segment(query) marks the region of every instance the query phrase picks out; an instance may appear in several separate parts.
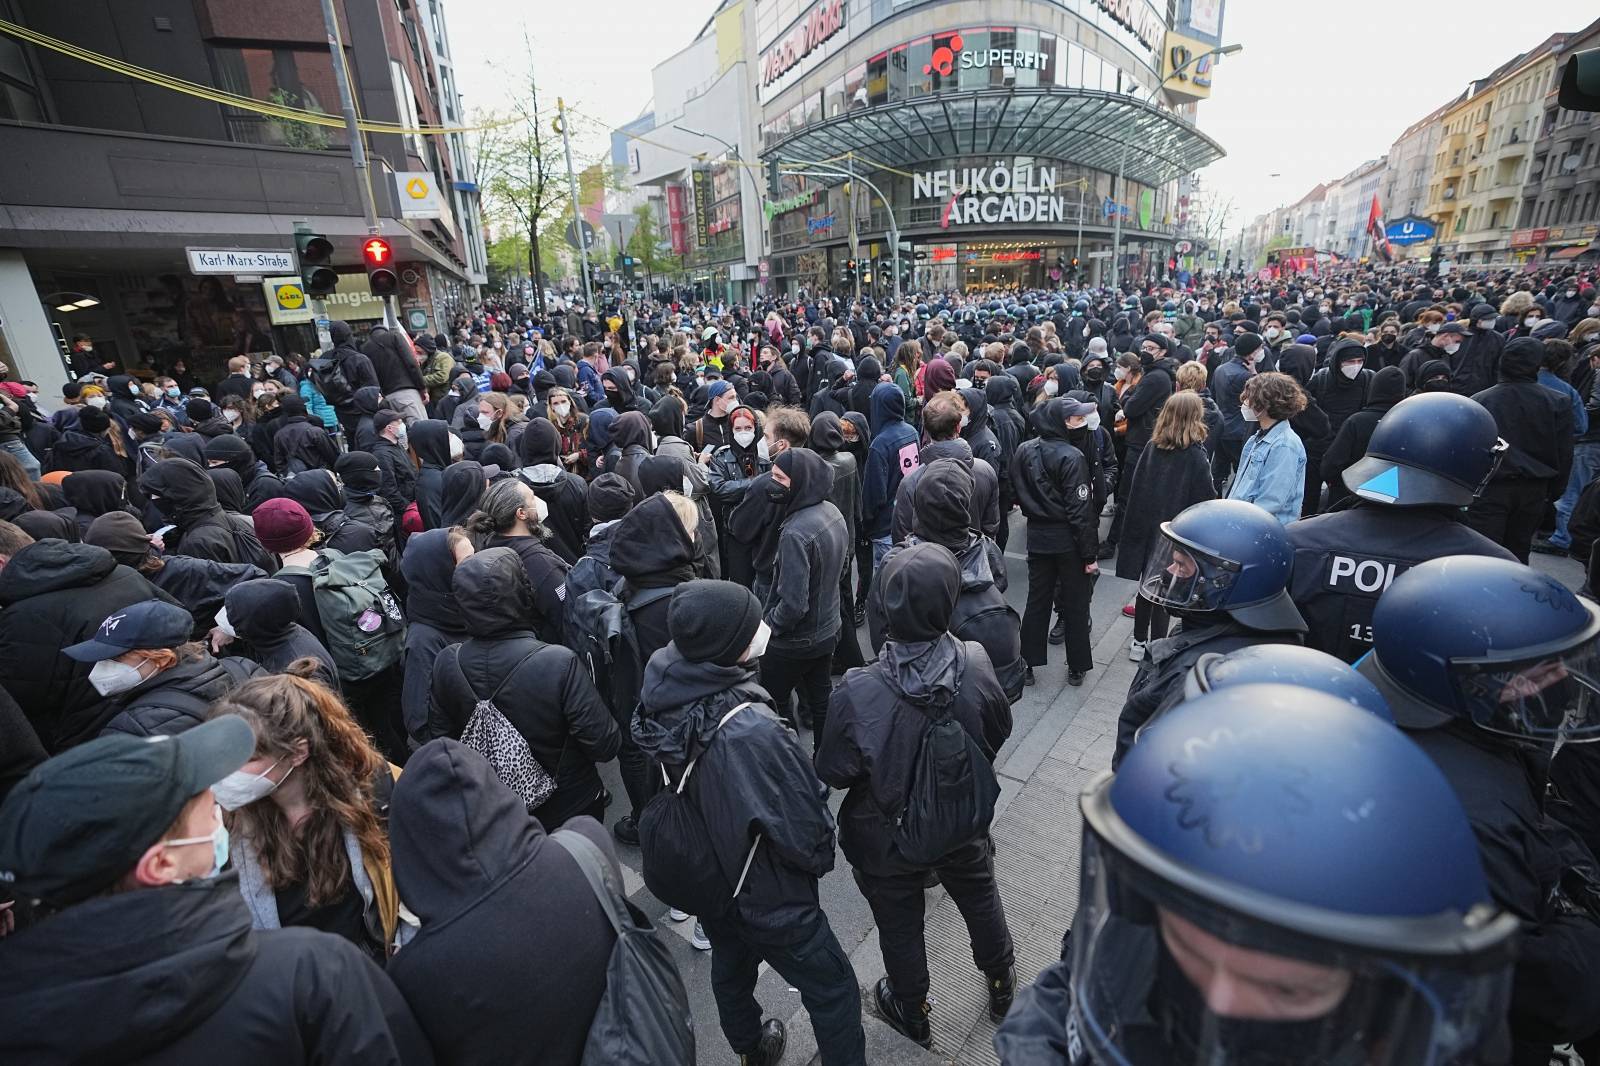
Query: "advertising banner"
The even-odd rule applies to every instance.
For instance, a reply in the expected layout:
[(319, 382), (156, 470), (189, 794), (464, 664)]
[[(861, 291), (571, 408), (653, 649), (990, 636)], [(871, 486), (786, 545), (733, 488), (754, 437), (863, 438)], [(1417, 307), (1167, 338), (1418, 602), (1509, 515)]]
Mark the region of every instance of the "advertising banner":
[(679, 184), (674, 183), (666, 186), (671, 251), (675, 255), (684, 255), (688, 251), (685, 221), (685, 189)]
[(703, 248), (709, 243), (709, 227), (710, 223), (711, 199), (709, 175), (702, 169), (695, 169), (692, 175), (697, 246)]

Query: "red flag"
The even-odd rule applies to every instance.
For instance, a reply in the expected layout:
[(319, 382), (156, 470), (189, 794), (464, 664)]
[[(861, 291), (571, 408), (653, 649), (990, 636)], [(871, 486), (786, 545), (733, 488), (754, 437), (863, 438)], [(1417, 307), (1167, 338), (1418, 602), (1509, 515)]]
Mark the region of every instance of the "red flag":
[(1377, 194), (1375, 193), (1372, 199), (1367, 226), (1367, 231), (1372, 239), (1373, 251), (1385, 261), (1392, 261), (1392, 252), (1386, 237)]

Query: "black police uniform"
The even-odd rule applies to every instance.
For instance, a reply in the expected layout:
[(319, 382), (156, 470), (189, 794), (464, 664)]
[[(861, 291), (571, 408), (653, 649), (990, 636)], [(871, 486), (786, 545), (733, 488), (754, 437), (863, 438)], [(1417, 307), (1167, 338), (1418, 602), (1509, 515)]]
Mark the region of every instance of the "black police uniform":
[(1462, 509), (1445, 507), (1391, 507), (1351, 497), (1341, 508), (1290, 524), (1285, 531), (1295, 553), (1289, 593), (1309, 626), (1305, 644), (1352, 663), (1372, 648), (1372, 612), (1379, 598), (1395, 577), (1420, 562), (1452, 555), (1479, 555), (1515, 561), (1512, 553), (1456, 519)]

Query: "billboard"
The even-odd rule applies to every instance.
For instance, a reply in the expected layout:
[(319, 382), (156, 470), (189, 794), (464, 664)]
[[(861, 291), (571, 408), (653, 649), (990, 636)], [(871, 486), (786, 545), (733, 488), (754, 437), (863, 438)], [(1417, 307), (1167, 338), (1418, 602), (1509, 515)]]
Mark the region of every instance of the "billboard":
[(1224, 0), (1179, 0), (1173, 28), (1180, 33), (1206, 42), (1208, 47), (1221, 45)]
[(685, 255), (688, 250), (685, 217), (685, 190), (681, 184), (673, 183), (666, 187), (671, 248), (674, 255)]

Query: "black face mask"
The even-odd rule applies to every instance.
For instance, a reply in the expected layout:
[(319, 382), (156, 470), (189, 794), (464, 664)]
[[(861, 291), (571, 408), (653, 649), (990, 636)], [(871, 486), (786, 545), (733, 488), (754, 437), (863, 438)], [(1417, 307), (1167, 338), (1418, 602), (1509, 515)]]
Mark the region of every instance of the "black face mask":
[(766, 490), (766, 496), (769, 502), (778, 505), (783, 505), (789, 501), (791, 493), (791, 486), (778, 485), (774, 480)]
[(1084, 379), (1089, 382), (1095, 384), (1103, 383), (1106, 378), (1106, 369), (1102, 366), (1096, 366), (1084, 370), (1083, 375)]

